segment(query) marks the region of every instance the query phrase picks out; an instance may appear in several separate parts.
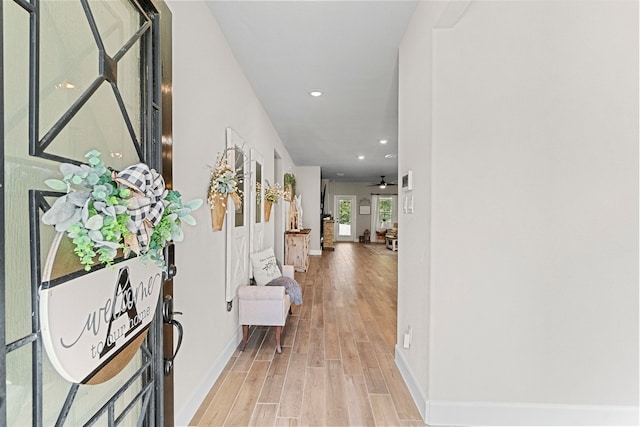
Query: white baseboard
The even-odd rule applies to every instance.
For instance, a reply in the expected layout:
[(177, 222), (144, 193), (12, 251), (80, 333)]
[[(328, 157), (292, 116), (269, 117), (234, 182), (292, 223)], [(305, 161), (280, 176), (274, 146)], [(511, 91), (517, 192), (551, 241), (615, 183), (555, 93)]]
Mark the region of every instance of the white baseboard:
[(174, 416), (175, 426), (179, 427), (188, 426), (191, 420), (220, 375), (224, 368), (235, 352), (242, 338), (242, 328), (239, 326), (237, 331), (208, 371), (204, 375), (202, 380), (198, 386), (196, 386), (186, 400), (187, 404), (175, 412)]
[(630, 406), (567, 405), (559, 404), (536, 404), (471, 402), (428, 401), (426, 423), (431, 426), (544, 426), (548, 425), (561, 426), (605, 426), (638, 425), (638, 407)]
[(638, 406), (567, 405), (561, 404), (511, 403), (479, 402), (460, 402), (428, 400), (426, 394), (420, 387), (405, 358), (396, 345), (395, 352), (395, 361), (414, 401), (427, 425), (432, 426), (552, 426), (619, 426), (628, 425), (635, 426), (639, 425), (640, 412)]
[(396, 364), (411, 395), (423, 419), (426, 419), (427, 399), (426, 393), (421, 389), (406, 360), (396, 345), (395, 350), (395, 358)]
[(309, 255), (314, 256), (320, 256), (322, 255), (322, 251), (321, 249), (319, 250), (315, 249), (317, 250), (310, 249), (309, 251)]

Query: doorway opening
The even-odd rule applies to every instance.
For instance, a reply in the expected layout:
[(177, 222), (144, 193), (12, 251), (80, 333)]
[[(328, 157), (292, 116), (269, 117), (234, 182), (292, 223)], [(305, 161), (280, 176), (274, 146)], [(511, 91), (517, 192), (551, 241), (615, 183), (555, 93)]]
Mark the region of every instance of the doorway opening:
[(335, 203), (334, 210), (336, 213), (335, 241), (355, 241), (356, 233), (356, 218), (355, 214), (356, 208), (356, 196), (349, 195), (345, 196), (339, 195), (335, 197)]

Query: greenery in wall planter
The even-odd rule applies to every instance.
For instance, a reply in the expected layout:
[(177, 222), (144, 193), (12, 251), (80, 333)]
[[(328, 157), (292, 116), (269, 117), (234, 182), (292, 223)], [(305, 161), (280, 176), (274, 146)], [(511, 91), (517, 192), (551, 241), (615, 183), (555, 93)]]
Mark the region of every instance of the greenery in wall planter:
[(293, 200), (296, 193), (296, 180), (294, 175), (289, 173), (285, 173), (284, 178), (284, 192), (285, 190), (284, 196), (286, 200), (291, 201)]
[(220, 203), (226, 208), (227, 197), (231, 197), (236, 205), (239, 206), (242, 204), (242, 190), (240, 184), (243, 182), (244, 176), (234, 169), (233, 165), (230, 164), (228, 159), (229, 153), (235, 153), (236, 149), (228, 148), (218, 155), (215, 168), (212, 169), (207, 196), (207, 200), (212, 207), (218, 203)]
[(265, 188), (265, 200), (272, 203), (276, 203), (284, 196), (284, 191), (279, 183), (275, 183), (272, 187), (267, 180), (267, 185)]
[(243, 200), (242, 184), (244, 180), (244, 176), (241, 170), (236, 170), (235, 165), (235, 156), (238, 151), (234, 148), (228, 148), (218, 155), (215, 168), (212, 169), (207, 195), (207, 199), (211, 209), (212, 230), (217, 231), (221, 231), (223, 225), (229, 196), (234, 202), (236, 207), (240, 207)]
[(275, 185), (271, 186), (267, 180), (267, 185), (265, 188), (265, 193), (264, 218), (267, 223), (270, 219), (271, 211), (273, 203), (277, 203), (283, 197), (285, 193), (280, 184), (276, 183)]
[(164, 268), (163, 249), (170, 240), (178, 242), (183, 240), (182, 224), (196, 225), (196, 219), (190, 214), (202, 205), (203, 201), (198, 199), (183, 203), (179, 192), (165, 189), (164, 180), (156, 171), (141, 163), (129, 167), (120, 172), (112, 171), (105, 166), (98, 151), (92, 150), (86, 154), (88, 164), (77, 165), (64, 163), (59, 166), (63, 179), (48, 179), (44, 183), (54, 190), (65, 192), (42, 217), (42, 223), (55, 226), (56, 231), (65, 233), (74, 243), (75, 251), (86, 271), (96, 262), (112, 265), (119, 249), (123, 250), (126, 258), (133, 252), (140, 256), (143, 261), (151, 260)]

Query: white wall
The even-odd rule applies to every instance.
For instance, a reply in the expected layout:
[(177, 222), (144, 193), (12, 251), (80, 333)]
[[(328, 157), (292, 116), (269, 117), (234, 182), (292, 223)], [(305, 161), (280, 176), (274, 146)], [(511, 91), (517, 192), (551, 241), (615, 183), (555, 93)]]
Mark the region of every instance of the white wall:
[(303, 220), (303, 224), (304, 228), (311, 228), (310, 245), (310, 253), (313, 255), (321, 255), (321, 247), (320, 243), (321, 227), (320, 197), (321, 185), (321, 171), (319, 166), (298, 166), (295, 173), (296, 183), (296, 194), (302, 196)]
[[(431, 155), (432, 79), (431, 61), (432, 47), (432, 31), (442, 12), (446, 2), (419, 2), (402, 42), (399, 53), (399, 126), (398, 175), (402, 176), (412, 169), (414, 189), (406, 195), (413, 196), (414, 214), (400, 213), (398, 222), (401, 235), (401, 246), (412, 248), (411, 252), (399, 250), (398, 263), (398, 304), (396, 361), (420, 411), (425, 418), (429, 391), (428, 375), (430, 362), (431, 292), (431, 179), (432, 159)], [(411, 327), (412, 342), (409, 349), (403, 349), (404, 334), (408, 332)]]
[[(173, 14), (173, 84), (174, 143), (173, 160), (174, 184), (187, 201), (193, 198), (206, 198), (210, 169), (206, 166), (215, 164), (216, 155), (225, 148), (225, 127), (232, 127), (252, 147), (261, 152), (264, 158), (264, 177), (274, 177), (274, 148), (283, 158), (284, 165), (293, 163), (261, 105), (234, 58), (226, 41), (205, 2), (195, 1), (168, 1)], [(186, 425), (190, 420), (237, 345), (240, 336), (236, 304), (231, 311), (227, 313), (225, 298), (225, 231), (211, 232), (209, 211), (206, 205), (195, 214), (198, 223), (197, 227), (185, 227), (185, 240), (177, 245), (176, 253), (178, 272), (175, 282), (175, 310), (185, 312), (179, 320), (184, 324), (185, 333), (182, 349), (176, 360), (175, 373), (175, 393), (176, 425)], [(267, 224), (265, 242), (273, 243), (274, 219)]]
[[(399, 337), (408, 323), (415, 322), (411, 350), (398, 349), (398, 359), (418, 400), (426, 399), (427, 421), (432, 424), (638, 424), (638, 7), (636, 2), (473, 2), (455, 26), (432, 31), (436, 5), (421, 3), (404, 38), (400, 56), (400, 169), (414, 168), (416, 215), (401, 217), (400, 227), (416, 229), (414, 247), (426, 246), (421, 252), (399, 254)], [(432, 168), (417, 171), (412, 159), (419, 158)]]

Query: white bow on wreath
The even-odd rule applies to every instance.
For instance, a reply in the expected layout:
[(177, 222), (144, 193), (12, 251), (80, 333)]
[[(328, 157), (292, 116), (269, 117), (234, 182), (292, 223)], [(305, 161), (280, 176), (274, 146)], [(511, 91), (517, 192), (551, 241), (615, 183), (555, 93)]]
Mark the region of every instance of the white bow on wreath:
[(132, 196), (128, 203), (127, 212), (131, 218), (132, 225), (128, 227), (131, 232), (135, 233), (136, 239), (131, 238), (125, 239), (125, 243), (134, 253), (139, 254), (140, 250), (148, 247), (153, 227), (161, 221), (164, 210), (163, 200), (166, 196), (165, 191), (165, 184), (162, 176), (145, 164), (140, 163), (128, 167), (115, 175), (114, 181), (131, 189)]

